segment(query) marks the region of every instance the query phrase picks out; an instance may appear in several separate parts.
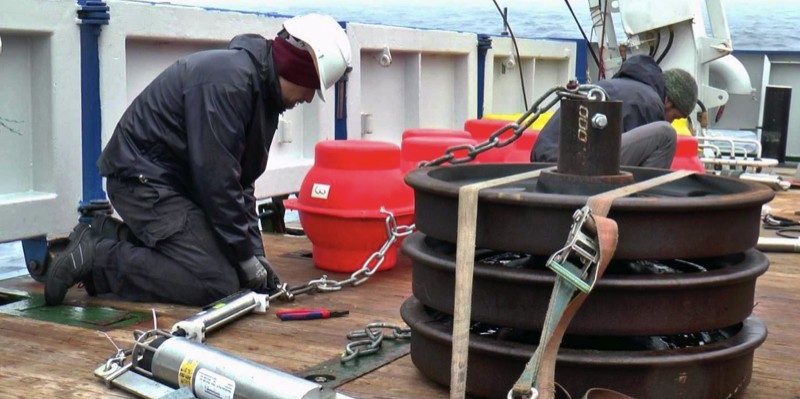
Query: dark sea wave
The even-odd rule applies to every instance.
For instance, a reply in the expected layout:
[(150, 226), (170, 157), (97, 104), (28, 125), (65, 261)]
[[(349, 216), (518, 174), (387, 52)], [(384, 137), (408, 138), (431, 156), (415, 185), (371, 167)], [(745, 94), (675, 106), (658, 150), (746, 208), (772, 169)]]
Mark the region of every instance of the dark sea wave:
[[(319, 0), (269, 1), (229, 0), (224, 7), (293, 15), (316, 12), (328, 14), (341, 21), (392, 25), (428, 29), (439, 29), (492, 34), (499, 34), (503, 31), (502, 20), (492, 0), (434, 1), (408, 0), (403, 2), (374, 0), (325, 1)], [(800, 0), (723, 0), (734, 48), (740, 50), (753, 50), (800, 51)], [(519, 37), (536, 38), (580, 38), (581, 33), (564, 1), (552, 0), (498, 0), (499, 5), (508, 7), (510, 24), (515, 35)], [(573, 0), (569, 2), (587, 34), (591, 25), (586, 0)], [(214, 0), (172, 0), (204, 5), (222, 3)]]

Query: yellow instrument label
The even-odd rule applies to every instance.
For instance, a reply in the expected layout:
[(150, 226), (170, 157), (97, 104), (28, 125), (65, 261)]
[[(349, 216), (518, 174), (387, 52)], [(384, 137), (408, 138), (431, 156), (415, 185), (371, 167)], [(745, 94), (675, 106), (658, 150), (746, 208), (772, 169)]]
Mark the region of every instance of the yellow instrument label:
[(185, 358), (182, 362), (179, 369), (179, 387), (191, 387), (192, 379), (199, 362), (189, 358)]

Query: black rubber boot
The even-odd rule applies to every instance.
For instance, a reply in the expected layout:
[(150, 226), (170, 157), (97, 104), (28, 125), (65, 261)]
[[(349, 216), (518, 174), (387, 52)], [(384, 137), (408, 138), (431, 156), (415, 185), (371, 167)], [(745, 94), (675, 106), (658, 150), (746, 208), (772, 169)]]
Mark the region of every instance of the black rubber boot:
[(99, 239), (88, 224), (79, 224), (70, 235), (70, 241), (66, 248), (54, 259), (48, 271), (45, 286), (45, 300), (47, 305), (57, 305), (62, 303), (68, 289), (76, 283), (91, 281), (95, 247)]

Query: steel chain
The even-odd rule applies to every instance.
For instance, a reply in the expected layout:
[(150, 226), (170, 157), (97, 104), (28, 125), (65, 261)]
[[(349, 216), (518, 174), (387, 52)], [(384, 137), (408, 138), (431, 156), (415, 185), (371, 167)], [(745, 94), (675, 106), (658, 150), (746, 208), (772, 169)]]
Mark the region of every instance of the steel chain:
[(329, 279), (326, 274), (317, 279), (311, 280), (307, 283), (296, 287), (288, 287), (288, 284), (282, 284), (277, 291), (269, 297), (270, 301), (277, 299), (288, 301), (294, 300), (296, 296), (306, 294), (313, 292), (332, 292), (341, 290), (344, 286), (348, 285), (357, 286), (364, 283), (375, 273), (385, 260), (385, 256), (398, 239), (410, 235), (415, 230), (415, 225), (398, 225), (394, 214), (381, 206), (380, 212), (386, 214), (385, 223), (387, 238), (380, 248), (369, 256), (362, 265), (361, 268), (352, 273), (348, 278), (340, 281)]
[[(524, 113), (514, 122), (506, 125), (491, 134), (485, 142), (476, 145), (462, 144), (449, 147), (442, 156), (430, 161), (420, 163), (419, 167), (437, 166), (447, 162), (454, 164), (465, 163), (474, 160), (476, 156), (495, 147), (500, 148), (512, 144), (544, 112), (550, 109), (563, 98), (601, 100), (607, 100), (607, 94), (600, 86), (588, 84), (580, 85), (572, 81), (565, 87), (558, 86), (550, 89), (543, 95)], [(331, 279), (324, 275), (305, 284), (291, 288), (285, 283), (280, 286), (276, 292), (269, 296), (270, 301), (278, 299), (292, 302), (296, 296), (316, 292), (331, 292), (338, 291), (347, 285), (357, 286), (367, 281), (378, 269), (383, 262), (386, 254), (394, 243), (400, 238), (410, 235), (415, 230), (415, 225), (398, 225), (392, 212), (381, 207), (380, 212), (386, 214), (385, 223), (387, 238), (379, 250), (371, 254), (365, 261), (360, 269), (352, 273), (349, 278), (339, 281)], [(501, 140), (499, 136), (511, 129), (514, 133), (508, 138)], [(540, 104), (552, 95), (556, 97), (540, 109)], [(461, 157), (455, 157), (455, 152), (466, 150), (468, 155)]]
[[(419, 167), (438, 166), (448, 162), (454, 165), (472, 161), (480, 154), (494, 148), (501, 148), (509, 145), (515, 141), (540, 117), (542, 113), (550, 109), (563, 98), (580, 99), (597, 99), (604, 100), (608, 97), (605, 92), (600, 86), (588, 84), (579, 86), (575, 81), (564, 87), (558, 86), (550, 89), (542, 96), (524, 113), (515, 121), (507, 124), (491, 134), (487, 140), (476, 145), (466, 144), (460, 144), (448, 147), (443, 155), (433, 160), (420, 162)], [(556, 96), (551, 100), (543, 107), (539, 106), (552, 95)], [(508, 130), (512, 131), (511, 135), (504, 139), (500, 139)], [(466, 155), (457, 158), (455, 153), (466, 151)]]
[[(345, 350), (341, 356), (341, 362), (346, 362), (357, 357), (373, 354), (380, 350), (384, 340), (392, 340), (409, 339), (412, 331), (408, 328), (403, 328), (397, 325), (383, 322), (370, 323), (363, 329), (350, 331), (347, 335), (347, 338), (352, 341), (345, 346)], [(381, 329), (391, 330), (391, 334), (385, 333)]]

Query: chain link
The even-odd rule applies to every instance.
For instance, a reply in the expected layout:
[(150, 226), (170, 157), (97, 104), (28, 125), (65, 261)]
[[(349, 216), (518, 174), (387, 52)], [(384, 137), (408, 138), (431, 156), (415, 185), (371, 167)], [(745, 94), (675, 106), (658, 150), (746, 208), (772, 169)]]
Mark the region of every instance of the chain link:
[[(608, 97), (605, 92), (599, 85), (579, 85), (573, 81), (565, 87), (558, 86), (550, 89), (542, 96), (524, 113), (518, 119), (503, 126), (489, 136), (486, 141), (475, 145), (467, 144), (461, 144), (448, 147), (443, 155), (433, 160), (420, 162), (419, 167), (439, 166), (445, 163), (456, 164), (466, 163), (472, 161), (480, 154), (494, 148), (500, 148), (510, 145), (520, 137), (540, 116), (564, 98), (577, 99), (604, 100)], [(551, 96), (556, 96), (542, 107), (539, 106)], [(466, 151), (466, 155), (457, 158), (455, 153)], [(511, 130), (511, 135), (505, 138), (500, 137)]]
[(387, 238), (380, 248), (369, 256), (362, 265), (361, 268), (352, 273), (348, 278), (340, 281), (329, 279), (326, 274), (317, 279), (311, 280), (305, 284), (294, 287), (288, 287), (288, 284), (282, 284), (274, 294), (270, 295), (270, 301), (277, 299), (288, 301), (294, 300), (296, 296), (316, 292), (331, 292), (338, 291), (348, 285), (357, 286), (362, 284), (368, 280), (378, 269), (383, 264), (386, 254), (397, 241), (398, 239), (410, 235), (415, 230), (415, 225), (398, 225), (394, 214), (381, 206), (380, 212), (386, 215), (384, 222), (386, 230)]
[[(412, 331), (408, 328), (403, 328), (397, 325), (382, 322), (367, 324), (366, 328), (352, 331), (347, 334), (347, 338), (354, 341), (350, 342), (345, 346), (345, 350), (341, 357), (341, 362), (346, 362), (355, 358), (375, 353), (380, 350), (383, 340), (394, 340), (409, 339)], [(391, 330), (391, 334), (385, 333), (381, 329)]]

